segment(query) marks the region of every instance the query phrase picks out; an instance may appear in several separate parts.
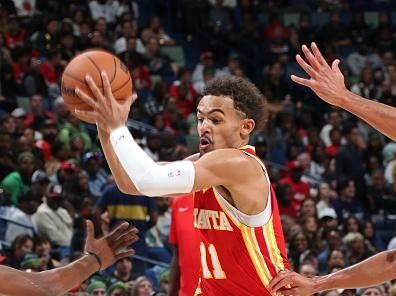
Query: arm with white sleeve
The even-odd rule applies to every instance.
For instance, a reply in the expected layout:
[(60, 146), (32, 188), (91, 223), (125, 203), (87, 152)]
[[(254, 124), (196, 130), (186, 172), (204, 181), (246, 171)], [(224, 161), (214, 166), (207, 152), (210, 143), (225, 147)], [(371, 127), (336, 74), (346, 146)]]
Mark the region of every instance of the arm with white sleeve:
[(195, 162), (188, 160), (177, 161), (164, 164), (155, 163), (141, 148), (134, 140), (127, 127), (123, 126), (113, 130), (110, 134), (110, 143), (123, 169), (129, 177), (137, 191), (148, 196), (161, 196), (188, 193), (215, 186), (231, 186), (244, 180), (249, 173), (253, 174), (257, 173), (257, 168), (253, 162), (238, 149), (226, 149), (216, 150), (204, 155)]

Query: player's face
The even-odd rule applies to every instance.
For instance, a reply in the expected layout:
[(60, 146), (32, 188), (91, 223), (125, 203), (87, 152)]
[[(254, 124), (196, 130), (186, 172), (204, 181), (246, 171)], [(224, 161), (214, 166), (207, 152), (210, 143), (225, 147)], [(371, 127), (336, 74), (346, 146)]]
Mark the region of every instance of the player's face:
[[(253, 121), (250, 119), (246, 119), (244, 114), (234, 108), (233, 100), (228, 97), (206, 95), (202, 98), (197, 108), (197, 117), (198, 121), (197, 128), (200, 139), (199, 146), (200, 154), (202, 155), (216, 149), (231, 148), (239, 148), (246, 144), (248, 139), (245, 136), (245, 131), (242, 130), (245, 128), (246, 121)], [(254, 127), (254, 120), (253, 123), (252, 130)]]

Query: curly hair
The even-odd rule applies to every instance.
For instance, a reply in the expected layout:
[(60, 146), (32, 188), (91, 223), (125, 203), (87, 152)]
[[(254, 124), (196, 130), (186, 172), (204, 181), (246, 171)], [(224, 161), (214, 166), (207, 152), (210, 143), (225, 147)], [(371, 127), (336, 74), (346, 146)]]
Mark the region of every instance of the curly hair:
[(255, 130), (260, 131), (266, 124), (268, 117), (267, 101), (263, 95), (254, 84), (247, 80), (239, 77), (229, 76), (231, 77), (216, 78), (210, 81), (205, 87), (203, 95), (208, 95), (229, 97), (233, 100), (235, 109), (244, 113), (249, 118), (255, 120)]

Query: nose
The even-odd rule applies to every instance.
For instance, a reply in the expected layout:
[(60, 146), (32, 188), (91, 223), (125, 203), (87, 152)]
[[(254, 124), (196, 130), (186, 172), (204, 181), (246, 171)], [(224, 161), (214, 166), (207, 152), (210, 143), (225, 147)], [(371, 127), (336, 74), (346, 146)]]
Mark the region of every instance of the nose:
[(208, 120), (204, 119), (201, 123), (198, 123), (198, 131), (199, 135), (202, 135), (209, 132), (210, 128), (210, 124)]

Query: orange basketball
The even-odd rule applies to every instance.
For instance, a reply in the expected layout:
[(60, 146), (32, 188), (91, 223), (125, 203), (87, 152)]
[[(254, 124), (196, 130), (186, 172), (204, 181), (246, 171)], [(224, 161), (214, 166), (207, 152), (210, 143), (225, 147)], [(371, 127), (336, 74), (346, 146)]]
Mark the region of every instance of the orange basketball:
[(91, 110), (92, 108), (79, 98), (75, 93), (75, 88), (77, 87), (92, 97), (93, 97), (89, 87), (85, 81), (85, 75), (89, 74), (103, 93), (103, 82), (101, 76), (102, 71), (106, 72), (110, 82), (113, 95), (118, 100), (124, 100), (132, 95), (132, 80), (127, 67), (114, 55), (108, 52), (101, 50), (88, 50), (74, 57), (68, 64), (63, 72), (61, 84), (61, 93), (65, 102), (71, 111), (75, 109), (86, 110)]

